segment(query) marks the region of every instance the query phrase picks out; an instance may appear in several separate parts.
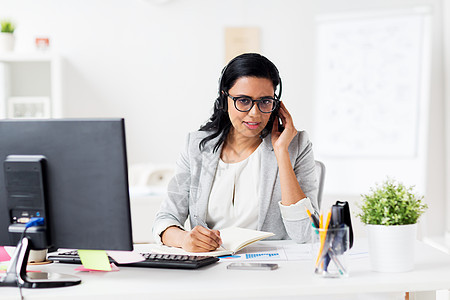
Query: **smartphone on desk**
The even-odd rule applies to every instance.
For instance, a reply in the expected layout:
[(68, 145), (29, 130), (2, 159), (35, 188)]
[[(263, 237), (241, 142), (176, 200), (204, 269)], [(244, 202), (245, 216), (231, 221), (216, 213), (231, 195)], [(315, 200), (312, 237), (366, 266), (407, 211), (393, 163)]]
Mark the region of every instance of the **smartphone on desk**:
[(273, 270), (278, 268), (278, 264), (268, 263), (232, 263), (228, 265), (227, 264), (227, 269), (242, 270)]

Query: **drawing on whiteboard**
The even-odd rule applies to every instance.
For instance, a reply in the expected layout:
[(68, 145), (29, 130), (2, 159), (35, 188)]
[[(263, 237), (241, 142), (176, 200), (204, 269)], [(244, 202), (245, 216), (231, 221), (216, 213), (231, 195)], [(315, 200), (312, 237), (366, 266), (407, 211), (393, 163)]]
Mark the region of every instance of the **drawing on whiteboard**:
[(367, 18), (343, 18), (324, 20), (318, 22), (317, 49), (316, 130), (315, 147), (320, 155), (331, 157), (398, 157), (411, 158), (417, 156), (419, 128), (421, 120), (419, 112), (422, 101), (422, 82), (424, 74), (422, 68), (424, 59), (430, 59), (424, 53), (425, 35), (424, 16), (419, 13), (409, 15), (390, 15)]

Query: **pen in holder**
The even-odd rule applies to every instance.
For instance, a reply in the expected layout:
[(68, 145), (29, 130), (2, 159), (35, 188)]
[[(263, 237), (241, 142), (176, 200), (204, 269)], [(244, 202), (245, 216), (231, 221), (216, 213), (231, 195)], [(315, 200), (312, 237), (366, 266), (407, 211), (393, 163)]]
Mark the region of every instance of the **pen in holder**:
[(322, 228), (313, 228), (312, 233), (312, 245), (315, 268), (315, 274), (324, 277), (348, 277), (347, 258), (347, 253), (349, 249), (349, 227), (344, 224), (336, 226), (330, 226)]

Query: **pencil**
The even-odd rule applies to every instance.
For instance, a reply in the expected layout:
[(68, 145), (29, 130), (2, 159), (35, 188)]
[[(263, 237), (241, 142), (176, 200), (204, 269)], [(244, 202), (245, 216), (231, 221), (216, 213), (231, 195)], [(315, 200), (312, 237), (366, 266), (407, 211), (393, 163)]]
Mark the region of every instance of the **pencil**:
[(305, 207), (305, 209), (310, 219), (313, 221), (311, 213), (312, 212), (308, 211), (310, 210)]
[(320, 225), (319, 226), (319, 222), (316, 216), (312, 214), (311, 213), (305, 206), (305, 209), (309, 217), (312, 222), (314, 228), (318, 229)]
[(329, 211), (326, 219), (325, 224), (323, 224), (323, 217), (322, 213), (320, 217), (321, 229), (322, 229), (319, 234), (320, 238), (320, 248), (318, 256), (316, 262), (316, 267), (318, 267), (320, 259), (321, 258), (324, 247), (326, 240), (326, 238), (327, 232), (331, 217), (331, 211)]

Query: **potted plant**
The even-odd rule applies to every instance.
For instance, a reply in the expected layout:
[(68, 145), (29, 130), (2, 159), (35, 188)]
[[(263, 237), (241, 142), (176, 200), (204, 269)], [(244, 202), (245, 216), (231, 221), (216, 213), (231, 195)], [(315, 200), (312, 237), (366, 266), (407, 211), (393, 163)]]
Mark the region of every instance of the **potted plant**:
[(369, 250), (369, 254), (372, 267), (373, 270), (383, 272), (402, 272), (412, 270), (414, 266), (414, 245), (416, 237), (418, 218), (427, 210), (427, 205), (423, 203), (423, 196), (416, 195), (413, 191), (413, 187), (407, 187), (402, 183), (389, 178), (380, 185), (378, 183), (375, 188), (372, 188), (370, 193), (362, 196), (362, 202), (359, 206), (361, 212), (357, 215), (368, 228)]
[(7, 19), (2, 19), (4, 20), (0, 20), (0, 52), (9, 52), (13, 51), (14, 47), (15, 39), (14, 35), (15, 27), (14, 23)]

